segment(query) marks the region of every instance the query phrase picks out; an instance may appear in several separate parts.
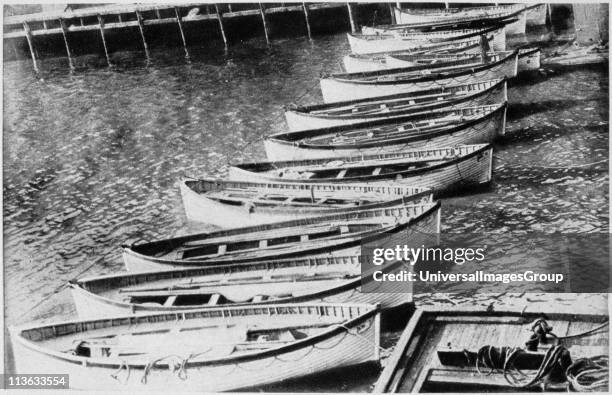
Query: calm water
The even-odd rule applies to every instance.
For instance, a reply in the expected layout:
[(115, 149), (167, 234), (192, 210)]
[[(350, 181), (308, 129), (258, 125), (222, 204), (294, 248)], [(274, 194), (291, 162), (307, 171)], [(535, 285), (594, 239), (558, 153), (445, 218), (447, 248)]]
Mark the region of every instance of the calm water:
[[(119, 243), (164, 237), (200, 230), (185, 222), (177, 182), (184, 175), (223, 177), (229, 161), (264, 159), (261, 137), (285, 129), (281, 106), (293, 102), (305, 103), (319, 101), (318, 78), (322, 72), (339, 70), (339, 62), (349, 47), (343, 34), (316, 38), (314, 42), (299, 38), (275, 41), (271, 50), (260, 39), (234, 46), (229, 54), (213, 51), (192, 51), (192, 62), (187, 65), (179, 51), (153, 54), (153, 63), (146, 68), (140, 54), (117, 54), (114, 62), (121, 66), (114, 71), (92, 66), (69, 76), (63, 60), (44, 62), (44, 82), (34, 78), (28, 61), (5, 63), (4, 86), (4, 247), (6, 314), (8, 323), (71, 316), (68, 293), (60, 287), (72, 278), (122, 270)], [(548, 231), (571, 232), (608, 232), (608, 186), (608, 74), (597, 68), (580, 69), (541, 73), (519, 82), (509, 90), (508, 136), (496, 146), (495, 179), (490, 189), (472, 195), (443, 200), (443, 232), (507, 234), (511, 232)], [(579, 302), (582, 309), (606, 310), (606, 297), (601, 295), (488, 294), (484, 295), (418, 295), (419, 303), (522, 305), (540, 303), (570, 310)], [(367, 390), (378, 374), (375, 368), (348, 369), (339, 375), (322, 375), (315, 379), (270, 388), (276, 390)], [(519, 258), (507, 260), (509, 270), (529, 266)], [(387, 332), (382, 344), (391, 347), (400, 332)], [(103, 63), (101, 58), (81, 59), (87, 64)]]

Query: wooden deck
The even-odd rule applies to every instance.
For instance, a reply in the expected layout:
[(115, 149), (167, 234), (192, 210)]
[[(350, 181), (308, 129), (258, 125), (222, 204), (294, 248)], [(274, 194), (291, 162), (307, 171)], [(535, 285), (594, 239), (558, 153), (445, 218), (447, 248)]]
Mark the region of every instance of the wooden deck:
[[(464, 359), (464, 350), (476, 352), (482, 347), (488, 345), (499, 347), (504, 346), (525, 348), (525, 343), (530, 337), (533, 322), (543, 316), (538, 312), (491, 312), (487, 311), (428, 308), (418, 309), (408, 324), (376, 385), (374, 392), (440, 392), (451, 391), (455, 392), (490, 391), (501, 392), (526, 390), (513, 387), (506, 380), (501, 369), (492, 372), (481, 365), (479, 371), (473, 363), (461, 363)], [(560, 314), (546, 314), (546, 320), (556, 336), (569, 338), (560, 341), (569, 350), (572, 360), (600, 355), (608, 355), (609, 335), (607, 326), (588, 335), (577, 337), (573, 336), (599, 327), (609, 319), (604, 315)], [(547, 344), (540, 343), (533, 356), (541, 356), (555, 341), (549, 340)], [(540, 364), (537, 360), (529, 366), (523, 366), (523, 372), (532, 375)], [(455, 361), (448, 358), (442, 363), (441, 358), (452, 354), (452, 350), (457, 351)], [(563, 383), (549, 389), (566, 390)]]
[(354, 8), (368, 3), (303, 3), (225, 3), (221, 4), (207, 3), (141, 4), (114, 4), (63, 11), (51, 11), (4, 17), (4, 40), (12, 42), (13, 50), (16, 57), (15, 40), (26, 39), (35, 72), (39, 73), (38, 57), (35, 38), (43, 40), (52, 36), (62, 36), (70, 68), (75, 69), (69, 35), (95, 31), (99, 31), (108, 65), (113, 66), (111, 59), (106, 36), (109, 30), (120, 31), (124, 29), (138, 28), (147, 61), (150, 57), (145, 28), (153, 26), (176, 25), (179, 29), (186, 58), (189, 59), (189, 52), (183, 25), (196, 22), (217, 21), (220, 34), (227, 50), (228, 44), (224, 19), (248, 16), (257, 16), (261, 18), (266, 41), (269, 45), (271, 37), (269, 15), (290, 12), (302, 12), (304, 17), (305, 33), (311, 38), (311, 11), (346, 7), (352, 32), (356, 32), (357, 27), (354, 16)]
[[(177, 3), (173, 4), (160, 4), (146, 5), (136, 4), (108, 5), (61, 12), (44, 12), (32, 14), (4, 17), (4, 39), (26, 37), (28, 28), (32, 36), (41, 36), (59, 34), (66, 32), (98, 31), (102, 23), (104, 29), (115, 29), (165, 24), (177, 24), (179, 19), (184, 23), (212, 20), (219, 20), (222, 24), (222, 19), (245, 16), (258, 16), (277, 13), (310, 11), (322, 9), (346, 7), (348, 3), (315, 3), (311, 4), (301, 3), (270, 3), (260, 4), (261, 8), (235, 10), (235, 7), (246, 6), (248, 4), (226, 4)], [(62, 20), (66, 26), (64, 31), (62, 27)], [(193, 11), (197, 8), (198, 12)]]

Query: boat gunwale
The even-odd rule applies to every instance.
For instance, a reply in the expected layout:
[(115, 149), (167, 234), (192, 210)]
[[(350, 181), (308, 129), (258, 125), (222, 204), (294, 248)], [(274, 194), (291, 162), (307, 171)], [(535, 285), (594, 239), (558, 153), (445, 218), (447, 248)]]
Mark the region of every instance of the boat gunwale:
[[(270, 305), (300, 303), (314, 303), (313, 299), (322, 299), (328, 297), (357, 288), (361, 284), (367, 275), (362, 273), (357, 273), (344, 278), (339, 276), (334, 279), (343, 281), (342, 283), (328, 288), (302, 295), (289, 297), (275, 300), (269, 300), (254, 302), (242, 302), (223, 305), (208, 306), (204, 305), (184, 306), (151, 306), (140, 303), (123, 302), (112, 298), (101, 295), (86, 288), (87, 283), (98, 282), (102, 282), (111, 276), (101, 276), (90, 279), (83, 279), (68, 283), (68, 285), (71, 289), (86, 295), (87, 298), (91, 298), (110, 306), (128, 309), (134, 312), (173, 312), (216, 308), (226, 306), (238, 307), (241, 306)], [(196, 271), (199, 269), (179, 269), (168, 271), (161, 270), (154, 272), (111, 275), (114, 277), (130, 278), (139, 276), (143, 274), (164, 274), (170, 272), (191, 271)], [(395, 261), (379, 269), (385, 272), (392, 270), (402, 265), (403, 261)], [(304, 273), (296, 273), (291, 275), (297, 276)], [(360, 261), (364, 256), (358, 256)], [(138, 284), (143, 284), (148, 283), (145, 281)], [(162, 281), (165, 279), (158, 279), (157, 281)]]
[[(517, 48), (508, 55), (497, 61), (490, 63), (467, 68), (463, 70), (435, 73), (419, 76), (411, 76), (404, 79), (383, 80), (375, 79), (364, 79), (368, 77), (376, 78), (375, 77), (393, 76), (393, 74), (401, 74), (408, 71), (405, 69), (412, 69), (415, 67), (404, 67), (371, 71), (352, 73), (345, 73), (333, 74), (325, 78), (341, 83), (359, 85), (399, 85), (412, 84), (460, 77), (490, 70), (497, 67), (502, 66), (513, 58), (517, 62), (519, 51)], [(350, 78), (342, 78), (347, 76)]]
[[(453, 18), (459, 12), (466, 12), (482, 10), (486, 12), (485, 8), (498, 8), (503, 9), (492, 15), (486, 14), (463, 18), (477, 18), (481, 19), (494, 18), (508, 19), (517, 17), (524, 11), (528, 10), (526, 3), (514, 3), (512, 4), (506, 4), (489, 6), (463, 7), (458, 7), (442, 9), (428, 10), (420, 10), (408, 8), (403, 8), (393, 7), (399, 12), (415, 17), (427, 17), (432, 18), (449, 19), (461, 20), (463, 17)], [(523, 8), (509, 13), (505, 15), (497, 15), (502, 13), (504, 8), (511, 8), (516, 6), (521, 4)], [(531, 9), (542, 4), (536, 3)], [(436, 19), (432, 22), (440, 22), (440, 19)]]
[[(389, 39), (393, 39), (405, 41), (428, 41), (433, 44), (438, 43), (445, 43), (467, 39), (473, 37), (480, 36), (500, 30), (505, 29), (505, 24), (496, 24), (494, 25), (481, 28), (469, 29), (458, 29), (462, 34), (445, 38), (435, 38), (431, 39), (423, 38), (410, 38), (404, 39), (404, 37), (391, 34), (378, 34), (374, 35), (355, 33), (347, 33), (352, 39), (367, 41), (377, 41)], [(451, 34), (458, 31), (451, 28), (444, 30), (436, 31), (432, 33), (427, 32), (417, 33), (406, 33), (413, 36), (421, 35), (425, 36), (437, 33), (442, 34)]]
[[(267, 182), (245, 181), (238, 181), (222, 179), (206, 178), (185, 178), (180, 181), (182, 186), (185, 186), (187, 192), (191, 192), (198, 196), (204, 195), (207, 193), (198, 193), (186, 183), (193, 182), (203, 182), (223, 186), (223, 184), (247, 184), (256, 188), (267, 189), (269, 185), (275, 184), (280, 185), (289, 185), (293, 187), (297, 190), (311, 191), (307, 187), (320, 189), (323, 188), (330, 188), (330, 192), (337, 192), (332, 189), (338, 188), (340, 192), (350, 189), (351, 192), (362, 193), (373, 192), (377, 194), (393, 196), (412, 196), (419, 195), (432, 191), (428, 188), (415, 186), (404, 185), (400, 183), (395, 183), (385, 186), (378, 186), (365, 183), (357, 183), (349, 185), (329, 183), (328, 185), (314, 183), (310, 185), (303, 183), (281, 182), (273, 181)], [(402, 193), (385, 193), (384, 189), (396, 189), (404, 192)], [(384, 191), (372, 191), (372, 189), (380, 189)], [(281, 191), (285, 188), (279, 188), (278, 191)], [(270, 191), (276, 191), (274, 188)], [(325, 193), (328, 190), (324, 189)]]
[[(308, 249), (304, 251), (287, 248), (279, 250), (277, 256), (282, 259), (302, 256), (306, 253), (311, 256), (332, 250), (348, 248), (382, 238), (389, 234), (394, 234), (420, 222), (432, 212), (440, 208), (440, 201), (408, 206), (430, 206), (416, 217), (407, 217), (407, 220), (397, 222), (397, 216), (395, 224), (388, 224), (378, 229), (357, 234), (353, 237), (344, 237), (331, 246), (327, 245)], [(145, 243), (120, 246), (124, 254), (156, 264), (181, 266), (185, 267), (207, 265), (218, 265), (227, 262), (227, 260), (210, 258), (198, 260), (170, 259), (165, 259), (143, 254), (132, 248), (165, 243), (174, 243), (179, 244), (186, 241), (196, 240), (211, 233), (201, 233), (153, 241)], [(330, 215), (278, 222), (268, 225), (275, 225), (300, 222), (308, 224), (308, 220), (316, 219), (320, 221), (333, 220), (352, 213), (351, 212)], [(252, 256), (254, 257), (231, 258), (234, 263), (268, 261), (267, 257)], [(219, 232), (225, 232), (240, 229), (247, 229), (262, 227), (260, 225), (231, 229)], [(364, 210), (365, 211), (385, 211), (393, 208), (382, 208), (384, 209)], [(407, 206), (396, 206), (399, 209)]]
[[(369, 209), (374, 210), (394, 207), (407, 204), (411, 201), (415, 201), (433, 195), (433, 190), (426, 188), (414, 187), (422, 191), (416, 193), (404, 195), (390, 195), (389, 199), (373, 200), (366, 204), (355, 205), (347, 204), (343, 207), (331, 206), (327, 206), (323, 203), (302, 207), (297, 207), (279, 202), (276, 204), (271, 203), (265, 206), (253, 203), (256, 214), (273, 215), (281, 215), (288, 212), (299, 216), (312, 216), (329, 215), (337, 213), (341, 213), (354, 210), (356, 208)], [(201, 202), (205, 200), (219, 204), (226, 205), (223, 201), (217, 200), (209, 197), (205, 194), (198, 194), (194, 190), (189, 189), (188, 193), (192, 194), (192, 198)], [(357, 198), (352, 199), (346, 199), (356, 203), (361, 200)], [(231, 200), (230, 197), (225, 200)]]
[[(360, 179), (377, 180), (395, 177), (401, 175), (411, 176), (416, 175), (445, 167), (449, 167), (468, 160), (473, 157), (493, 148), (491, 144), (486, 143), (484, 144), (474, 144), (462, 145), (463, 147), (467, 146), (471, 147), (476, 146), (481, 146), (481, 147), (463, 155), (432, 165), (415, 169), (403, 170), (390, 173), (383, 173), (376, 175), (368, 175), (343, 178), (341, 182), (351, 183), (353, 179)], [(252, 171), (243, 168), (238, 166), (256, 165), (260, 166), (266, 164), (290, 163), (293, 161), (284, 161), (282, 162), (258, 162), (242, 164), (233, 166), (242, 171), (242, 172), (253, 173)], [(350, 157), (334, 157), (332, 160), (341, 161)], [(331, 159), (329, 158), (309, 160), (315, 162), (320, 162)], [(329, 182), (330, 178), (322, 178), (320, 182)], [(455, 147), (442, 147), (430, 150), (444, 149)], [(361, 166), (363, 168), (373, 167), (376, 165), (372, 164), (373, 165)], [(311, 182), (317, 180), (307, 179)], [(307, 162), (306, 161), (294, 161), (297, 162)], [(369, 157), (365, 154), (364, 158)], [(271, 177), (272, 180), (277, 179)], [(259, 171), (255, 173), (260, 174)], [(436, 159), (431, 159), (431, 161)]]
[[(436, 31), (439, 27), (440, 30), (446, 30), (451, 29), (457, 26), (471, 26), (480, 24), (480, 29), (494, 25), (501, 25), (505, 26), (517, 22), (517, 18), (501, 16), (492, 16), (487, 18), (476, 17), (454, 18), (448, 21), (441, 20), (430, 23), (426, 22), (418, 23), (410, 23), (388, 24), (369, 26), (363, 26), (370, 29), (384, 31), (388, 31), (424, 29), (430, 28), (432, 30), (425, 30), (428, 32)], [(477, 29), (478, 27), (463, 27), (460, 29)], [(394, 8), (398, 9), (395, 5)]]
[[(248, 362), (284, 354), (305, 348), (329, 339), (362, 323), (375, 316), (380, 314), (380, 306), (368, 304), (334, 304), (320, 303), (302, 304), (260, 305), (252, 305), (244, 307), (236, 307), (235, 310), (246, 309), (260, 309), (305, 308), (313, 307), (318, 310), (323, 307), (357, 308), (366, 310), (357, 317), (343, 321), (341, 325), (337, 324), (328, 324), (329, 329), (317, 334), (287, 344), (256, 352), (230, 357), (224, 357), (202, 361), (185, 361), (184, 369), (191, 368), (217, 366), (233, 363)], [(9, 331), (15, 334), (13, 341), (19, 342), (21, 346), (55, 359), (68, 363), (83, 365), (90, 367), (110, 368), (117, 369), (123, 366), (125, 362), (105, 362), (89, 357), (82, 357), (43, 347), (35, 342), (24, 338), (22, 333), (29, 330), (38, 330), (56, 327), (60, 325), (73, 325), (78, 326), (103, 321), (112, 321), (129, 319), (131, 326), (133, 320), (146, 320), (147, 318), (174, 315), (176, 320), (188, 314), (196, 314), (205, 311), (210, 314), (214, 309), (205, 309), (191, 310), (142, 315), (131, 315), (109, 318), (89, 320), (76, 320), (40, 325), (35, 324), (31, 325), (10, 327)], [(150, 368), (161, 370), (167, 369), (171, 364), (160, 361)], [(146, 369), (148, 363), (129, 363), (129, 369)], [(222, 310), (235, 309), (231, 307), (216, 308), (216, 310)], [(114, 327), (121, 327), (121, 324)], [(89, 331), (81, 331), (85, 333)]]
[[(473, 97), (477, 97), (498, 88), (508, 80), (504, 77), (500, 78), (492, 79), (475, 82), (451, 85), (442, 87), (431, 88), (405, 93), (398, 93), (384, 96), (370, 97), (346, 101), (308, 105), (304, 106), (288, 107), (285, 112), (293, 112), (303, 116), (318, 117), (317, 115), (313, 115), (309, 112), (329, 108), (349, 106), (353, 104), (359, 104), (377, 101), (376, 102), (395, 99), (408, 98), (417, 94), (424, 94), (428, 92), (439, 92), (439, 94), (449, 91), (461, 91), (463, 87), (469, 87), (485, 83), (491, 85), (486, 88), (473, 93)], [(271, 137), (284, 133), (277, 133), (270, 136)]]
[[(302, 141), (307, 137), (301, 139), (289, 140), (293, 134), (300, 134), (306, 132), (319, 132), (308, 137), (311, 137), (317, 137), (349, 130), (372, 127), (371, 122), (366, 122), (347, 125), (341, 125), (347, 128), (334, 127), (322, 129), (312, 129), (304, 131), (289, 132), (270, 136), (266, 139), (280, 145), (293, 146), (303, 149), (332, 150), (353, 149), (379, 147), (406, 143), (418, 141), (455, 133), (466, 129), (474, 125), (484, 121), (489, 121), (507, 109), (507, 100), (502, 103), (481, 105), (469, 107), (458, 107), (455, 112), (467, 108), (498, 107), (493, 110), (486, 113), (475, 119), (459, 123), (452, 127), (448, 128), (449, 124), (444, 124), (434, 130), (426, 132), (420, 135), (400, 138), (392, 140), (382, 141), (378, 140), (373, 142), (355, 143), (329, 145), (306, 143)], [(449, 110), (434, 110), (429, 113), (419, 113), (413, 115), (428, 115), (434, 112), (444, 113), (454, 111), (450, 108)], [(388, 119), (384, 119), (385, 123), (382, 125), (394, 125), (393, 118)], [(288, 138), (282, 140), (280, 136)]]

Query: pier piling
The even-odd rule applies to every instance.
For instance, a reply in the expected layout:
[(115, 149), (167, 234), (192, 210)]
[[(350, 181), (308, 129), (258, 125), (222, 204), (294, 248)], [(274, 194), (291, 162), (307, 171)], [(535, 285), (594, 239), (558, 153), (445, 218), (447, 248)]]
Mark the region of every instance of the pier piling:
[(356, 27), (354, 20), (353, 14), (353, 10), (351, 4), (347, 2), (347, 5), (351, 30), (352, 33), (356, 33), (357, 30)]
[(63, 40), (64, 40), (67, 56), (69, 64), (70, 71), (74, 71), (75, 68), (73, 63), (72, 56), (67, 36), (68, 31), (64, 19), (59, 19), (61, 29), (62, 29)]
[(106, 41), (104, 29), (104, 22), (103, 18), (99, 13), (97, 16), (99, 24), (99, 28), (103, 45), (105, 54), (107, 61), (109, 67), (112, 67), (112, 65), (109, 54)]
[(225, 50), (229, 49), (228, 48), (228, 43), (224, 27), (222, 14), (219, 10), (218, 4), (215, 4), (215, 9), (220, 29), (220, 30), (224, 44)]
[(264, 7), (262, 3), (259, 3), (259, 7), (263, 24), (265, 36), (266, 41), (269, 46), (270, 44), (269, 35), (267, 22), (266, 20), (265, 11)]
[[(34, 68), (38, 74), (40, 55), (35, 47), (51, 37), (62, 35), (55, 50), (65, 51), (71, 71), (76, 65), (75, 42), (86, 32), (100, 35), (108, 66), (114, 67), (111, 56), (115, 41), (107, 41), (115, 34), (130, 29), (138, 28), (147, 62), (151, 59), (150, 44), (152, 31), (146, 29), (150, 26), (166, 26), (171, 29), (174, 24), (178, 25), (186, 59), (189, 60), (190, 56), (187, 44), (185, 27), (208, 23), (218, 23), (225, 48), (229, 48), (228, 19), (246, 17), (261, 17), (266, 43), (270, 45), (274, 30), (270, 16), (285, 13), (304, 13), (305, 33), (311, 41), (313, 33), (312, 23), (321, 16), (320, 10), (347, 8), (351, 31), (357, 32), (359, 3), (340, 2), (320, 3), (309, 3), (305, 2), (268, 4), (257, 2), (238, 10), (229, 5), (211, 3), (193, 8), (194, 3), (154, 4), (108, 4), (70, 10), (56, 9), (49, 11), (20, 15), (12, 15), (4, 18), (4, 38), (9, 50), (20, 56), (21, 45), (28, 45)], [(191, 8), (186, 17), (186, 8)], [(56, 41), (50, 41), (55, 47)], [(17, 52), (12, 46), (17, 46)], [(393, 2), (388, 5), (391, 9)]]
[(33, 44), (33, 38), (31, 33), (30, 28), (27, 22), (23, 22), (23, 26), (25, 33), (31, 56), (33, 63), (33, 68), (38, 75), (39, 71), (39, 70)]
[(140, 11), (136, 10), (136, 14), (140, 33), (143, 44), (143, 49), (144, 47), (145, 55), (148, 63), (150, 60), (150, 56), (148, 46), (145, 35), (144, 28), (143, 19)]
[(311, 40), (312, 39), (311, 34), (311, 29), (309, 20), (309, 16), (308, 7), (304, 1), (302, 4), (302, 5), (305, 18), (306, 28), (307, 26), (307, 32), (309, 40)]
[(397, 23), (394, 10), (392, 3), (388, 3), (388, 7), (390, 14), (391, 23), (394, 24), (396, 24)]
[(609, 26), (608, 28), (609, 11), (608, 4), (587, 4), (577, 3), (572, 5), (574, 20), (576, 31), (576, 39), (579, 44), (588, 45), (596, 44), (602, 41), (607, 41)]
[(188, 61), (190, 57), (187, 46), (185, 35), (183, 29), (182, 22), (182, 18), (178, 9), (178, 7), (174, 7), (177, 22), (182, 40), (183, 46), (185, 53), (185, 57)]

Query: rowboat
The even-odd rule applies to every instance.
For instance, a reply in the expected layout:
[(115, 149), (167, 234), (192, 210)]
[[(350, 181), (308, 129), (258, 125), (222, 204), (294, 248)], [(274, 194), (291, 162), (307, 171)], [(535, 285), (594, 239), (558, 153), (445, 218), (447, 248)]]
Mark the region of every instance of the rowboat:
[[(379, 63), (384, 63), (386, 54), (399, 54), (421, 56), (431, 54), (453, 54), (457, 53), (466, 54), (479, 54), (482, 52), (481, 41), (479, 38), (473, 40), (456, 43), (452, 42), (446, 43), (427, 45), (399, 51), (370, 53), (368, 54), (350, 54), (343, 57), (343, 67), (346, 72), (360, 72), (380, 70), (381, 68), (376, 65)], [(487, 41), (487, 45), (490, 45), (491, 36)]]
[(81, 390), (127, 391), (166, 391), (173, 388), (183, 391), (211, 392), (228, 391), (267, 384), (326, 370), (332, 368), (379, 360), (380, 319), (378, 306), (353, 304), (283, 304), (272, 306), (228, 307), (148, 315), (136, 315), (90, 320), (81, 320), (11, 328), (11, 336), (17, 374), (68, 374), (71, 388)]
[(310, 256), (327, 256), (360, 255), (362, 243), (385, 240), (388, 235), (400, 232), (419, 232), (429, 234), (439, 233), (439, 202), (428, 202), (419, 204), (408, 204), (385, 208), (373, 209), (356, 208), (351, 211), (296, 220), (195, 234), (148, 242), (123, 245), (123, 259), (127, 270), (135, 272), (164, 270), (179, 267), (211, 266), (232, 263), (239, 263)]
[(430, 10), (400, 9), (396, 7), (394, 9), (395, 18), (398, 24), (427, 23), (439, 23), (451, 20), (458, 22), (476, 19), (484, 20), (489, 19), (517, 19), (517, 21), (506, 25), (506, 34), (525, 34), (527, 17), (525, 12), (526, 6), (523, 4), (505, 5), (462, 8), (454, 8)]
[(490, 28), (474, 29), (446, 30), (426, 33), (408, 33), (368, 35), (347, 33), (347, 37), (351, 48), (351, 52), (357, 54), (362, 54), (412, 49), (434, 44), (458, 44), (464, 42), (472, 42), (481, 36), (492, 36), (490, 43), (493, 50), (500, 51), (506, 50), (505, 32), (504, 27), (495, 26)]
[(437, 192), (446, 191), (462, 187), (487, 183), (491, 180), (492, 158), (492, 147), (486, 144), (453, 147), (435, 148), (368, 155), (358, 155), (346, 157), (288, 161), (247, 163), (230, 166), (229, 178), (235, 180), (267, 180), (299, 182), (336, 182), (349, 183), (353, 182), (386, 183), (393, 181), (430, 188)]
[[(379, 304), (383, 310), (410, 303), (412, 299), (410, 284), (397, 286), (397, 292), (373, 293), (361, 292), (361, 256), (340, 256), (339, 257), (303, 258), (174, 270), (139, 273), (115, 274), (75, 280), (69, 284), (79, 319), (92, 319), (133, 314), (147, 314), (229, 306), (240, 306), (295, 303), (340, 303)], [(395, 263), (386, 267), (388, 272), (401, 265)]]
[[(518, 377), (529, 379), (535, 376), (548, 354), (550, 362), (564, 364), (570, 361), (555, 359), (551, 355), (559, 355), (557, 344), (562, 344), (569, 352), (571, 360), (598, 355), (608, 355), (609, 339), (608, 317), (603, 315), (548, 313), (532, 311), (493, 311), (460, 309), (455, 306), (451, 308), (435, 307), (419, 308), (408, 323), (375, 386), (373, 393), (391, 392), (396, 393), (444, 392), (450, 388), (457, 392), (490, 392), (569, 391), (565, 385), (559, 386), (552, 383), (545, 389), (538, 380), (535, 385), (521, 388), (519, 384), (527, 384)], [(500, 347), (521, 347), (504, 366), (505, 358), (511, 350)], [(551, 332), (560, 338), (554, 340)]]
[(373, 186), (366, 184), (312, 184), (277, 182), (268, 182), (264, 183), (231, 181), (214, 179), (182, 180), (180, 186), (185, 213), (189, 220), (211, 224), (224, 228), (256, 225), (315, 216), (325, 215), (350, 210), (356, 207), (371, 209), (393, 206), (411, 201), (416, 202), (426, 199), (431, 200), (431, 192), (425, 189), (397, 184), (391, 184), (384, 186)]
[(479, 17), (473, 17), (455, 20), (450, 18), (446, 20), (435, 22), (416, 23), (404, 24), (391, 24), (371, 26), (362, 26), (361, 33), (365, 35), (388, 34), (399, 34), (405, 32), (433, 32), (439, 30), (468, 29), (488, 28), (494, 26), (504, 26), (518, 21), (518, 19), (507, 19), (503, 17), (483, 19)]
[[(479, 65), (498, 61), (502, 58), (511, 55), (512, 51), (502, 51), (498, 52), (488, 52), (484, 63), (482, 54), (438, 54), (416, 55), (394, 54), (388, 54), (385, 58), (384, 66), (387, 68), (396, 68), (409, 67), (428, 64), (434, 64), (441, 65), (447, 62), (456, 62), (460, 60), (472, 61), (474, 65)], [(541, 51), (540, 48), (521, 48), (518, 53), (518, 57), (517, 72), (535, 70), (540, 68)]]
[[(354, 73), (383, 70), (405, 67), (411, 67), (421, 65), (435, 64), (440, 65), (445, 62), (455, 62), (461, 59), (468, 60), (472, 60), (475, 65), (486, 64), (482, 60), (481, 52), (464, 52), (458, 53), (438, 52), (434, 51), (422, 54), (415, 54), (405, 51), (395, 51), (397, 52), (381, 53), (374, 56), (349, 54), (343, 58), (345, 72), (350, 73)], [(523, 48), (519, 49), (517, 72), (536, 70), (540, 68), (541, 64), (541, 49), (535, 48)], [(487, 52), (487, 62), (497, 61), (502, 57), (511, 54), (511, 51)]]
[(428, 148), (492, 142), (495, 138), (505, 134), (506, 102), (490, 105), (438, 109), (399, 118), (392, 118), (328, 128), (276, 134), (267, 137), (264, 144), (268, 159), (273, 161), (314, 159), (378, 154)]
[(451, 108), (499, 103), (507, 100), (506, 81), (501, 79), (440, 87), (407, 93), (325, 104), (320, 104), (288, 107), (285, 112), (285, 116), (289, 131), (295, 131), (325, 128), (336, 126), (353, 124), (412, 114), (438, 108)]
[[(515, 51), (495, 62), (475, 66), (470, 64), (470, 60), (456, 60), (456, 68), (446, 70), (444, 69), (450, 67), (448, 63), (438, 69), (436, 65), (424, 65), (358, 73), (340, 73), (321, 78), (320, 83), (323, 99), (327, 103), (411, 92), (445, 86), (471, 83), (502, 78), (512, 78), (516, 76), (518, 64), (518, 51)], [(463, 62), (465, 67), (458, 67)]]

